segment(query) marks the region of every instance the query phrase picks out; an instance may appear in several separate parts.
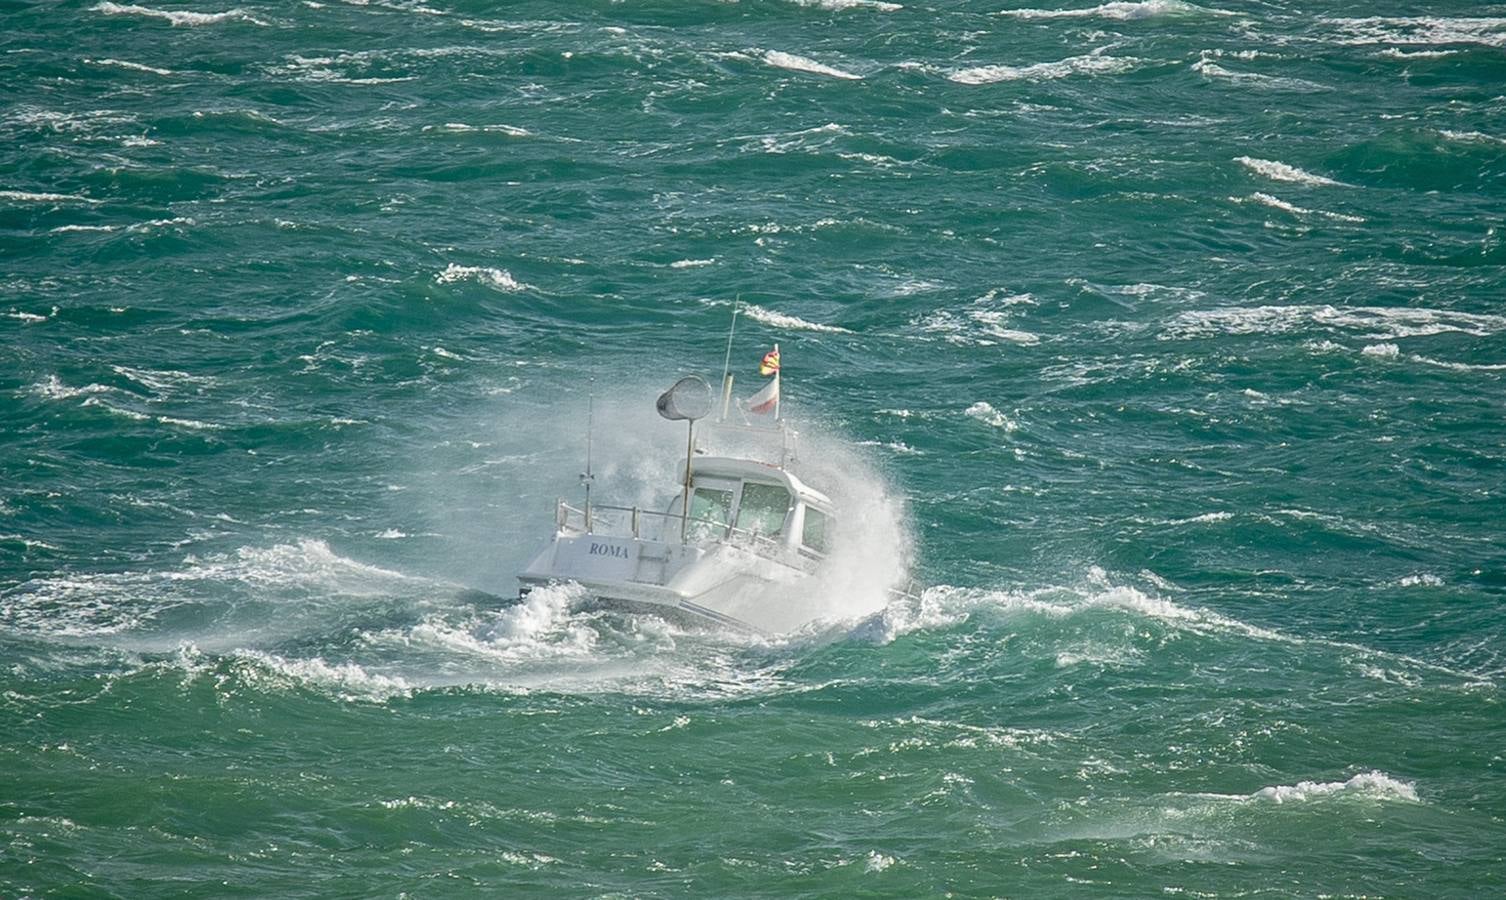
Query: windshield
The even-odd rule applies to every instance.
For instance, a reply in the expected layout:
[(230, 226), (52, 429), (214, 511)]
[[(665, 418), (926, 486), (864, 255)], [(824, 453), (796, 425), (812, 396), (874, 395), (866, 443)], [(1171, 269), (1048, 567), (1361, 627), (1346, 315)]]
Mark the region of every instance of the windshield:
[(692, 496), (690, 514), (691, 519), (690, 528), (696, 535), (703, 535), (718, 531), (729, 524), (733, 495), (733, 491), (702, 487), (697, 487)]
[(806, 507), (802, 539), (803, 546), (819, 553), (825, 553), (827, 549), (826, 533), (827, 527), (827, 518), (824, 513), (811, 507)]
[(790, 504), (790, 496), (787, 490), (781, 486), (751, 483), (744, 483), (736, 523), (737, 527), (746, 531), (771, 537), (780, 535)]

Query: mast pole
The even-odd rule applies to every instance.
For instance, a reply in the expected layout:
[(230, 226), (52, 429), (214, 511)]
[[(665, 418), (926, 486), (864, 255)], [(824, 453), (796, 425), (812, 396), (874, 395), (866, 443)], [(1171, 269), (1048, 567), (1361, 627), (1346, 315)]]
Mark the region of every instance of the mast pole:
[[(594, 393), (588, 393), (588, 419), (586, 437), (586, 467), (585, 472), (581, 474), (580, 479), (585, 491), (585, 501), (584, 516), (585, 530), (589, 533), (592, 527), (591, 496), (591, 487), (594, 477), (592, 470), (592, 450), (594, 419)], [(594, 378), (592, 380), (594, 389)]]
[(690, 419), (688, 423), (686, 464), (685, 468), (684, 491), (682, 502), (682, 544), (686, 542), (688, 535), (689, 508), (692, 478), (693, 444), (694, 420)]
[(720, 421), (725, 422), (730, 407), (730, 403), (733, 379), (730, 370), (730, 358), (736, 321), (740, 305), (740, 294), (738, 294), (734, 302), (734, 309), (729, 331), (724, 361), (723, 384), (723, 403)]

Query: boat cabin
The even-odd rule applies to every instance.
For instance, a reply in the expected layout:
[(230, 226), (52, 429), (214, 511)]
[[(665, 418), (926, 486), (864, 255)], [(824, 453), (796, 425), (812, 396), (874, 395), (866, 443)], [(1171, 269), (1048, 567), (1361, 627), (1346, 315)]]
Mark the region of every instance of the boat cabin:
[[(830, 499), (801, 482), (797, 477), (782, 468), (746, 459), (727, 457), (696, 457), (692, 472), (688, 535), (691, 540), (718, 537), (773, 542), (788, 550), (818, 557), (828, 552), (833, 508)], [(670, 515), (679, 518), (683, 496), (672, 503)]]

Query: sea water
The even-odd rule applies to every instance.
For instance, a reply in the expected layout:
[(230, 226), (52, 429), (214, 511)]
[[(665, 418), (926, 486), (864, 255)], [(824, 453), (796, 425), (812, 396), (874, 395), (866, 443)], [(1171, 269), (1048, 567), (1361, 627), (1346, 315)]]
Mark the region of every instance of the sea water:
[[(1506, 893), (1506, 502), (1506, 4), (1485, 2), (672, 0), (79, 3), (9, 4), (0, 15), (0, 896), (914, 896), (1483, 897)], [(597, 496), (651, 506), (669, 501), (684, 430), (653, 415), (653, 397), (683, 373), (719, 377), (734, 307), (737, 395), (758, 390), (757, 360), (780, 345), (784, 410), (860, 511), (843, 572), (806, 598), (822, 619), (789, 635), (751, 636), (593, 610), (566, 584), (515, 603), (515, 573), (549, 535), (556, 498), (578, 502), (589, 405)], [(893, 600), (884, 587), (914, 579), (919, 595)]]

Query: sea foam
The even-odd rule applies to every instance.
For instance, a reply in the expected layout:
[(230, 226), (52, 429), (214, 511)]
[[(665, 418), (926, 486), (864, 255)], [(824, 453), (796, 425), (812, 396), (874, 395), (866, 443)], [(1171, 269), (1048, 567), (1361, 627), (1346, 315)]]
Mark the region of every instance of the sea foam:
[(762, 55), (763, 60), (770, 65), (789, 70), (823, 75), (840, 79), (857, 80), (863, 76), (826, 65), (805, 57), (781, 51), (769, 50)]

